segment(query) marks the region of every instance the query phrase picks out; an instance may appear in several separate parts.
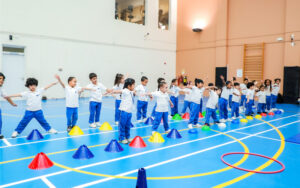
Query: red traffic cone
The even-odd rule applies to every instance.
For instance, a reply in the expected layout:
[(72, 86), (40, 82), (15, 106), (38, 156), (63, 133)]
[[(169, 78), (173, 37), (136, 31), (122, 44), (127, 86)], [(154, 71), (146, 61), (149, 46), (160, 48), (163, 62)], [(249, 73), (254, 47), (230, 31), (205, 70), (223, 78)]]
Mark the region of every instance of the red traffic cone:
[(201, 112), (199, 114), (199, 118), (203, 118), (203, 116)]
[(265, 113), (261, 113), (261, 116), (267, 116), (267, 114)]
[(53, 162), (42, 152), (40, 154), (39, 152), (29, 165), (28, 167), (31, 169), (36, 170), (44, 169), (49, 168), (53, 166)]
[(138, 148), (142, 148), (146, 147), (146, 145), (142, 138), (140, 136), (136, 136), (129, 145), (131, 147)]
[(268, 115), (273, 116), (274, 114), (274, 112), (269, 112)]
[(184, 119), (190, 119), (190, 117), (189, 113), (185, 113), (182, 117)]

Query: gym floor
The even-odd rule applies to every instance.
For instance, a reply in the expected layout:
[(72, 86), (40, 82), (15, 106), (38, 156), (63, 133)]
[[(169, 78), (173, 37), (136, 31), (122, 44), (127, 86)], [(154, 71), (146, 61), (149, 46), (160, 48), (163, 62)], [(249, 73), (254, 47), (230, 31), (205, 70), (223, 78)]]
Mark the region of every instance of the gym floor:
[[(48, 135), (34, 119), (17, 139), (9, 138), (24, 114), (25, 104), (22, 100), (18, 102), (19, 107), (15, 108), (4, 102), (1, 103), (3, 122), (3, 130), (6, 140), (0, 140), (0, 187), (91, 187), (116, 187), (120, 188), (135, 187), (137, 174), (137, 170), (143, 166), (146, 170), (148, 187), (187, 187), (191, 188), (206, 187), (274, 187), (300, 187), (299, 175), (300, 163), (300, 145), (284, 140), (300, 133), (300, 107), (296, 105), (283, 104), (277, 105), (285, 113), (251, 120), (247, 123), (234, 124), (227, 121), (227, 126), (222, 128), (212, 124), (210, 132), (199, 129), (197, 134), (188, 133), (186, 120), (178, 121), (170, 120), (170, 127), (178, 130), (182, 136), (181, 140), (166, 138), (161, 125), (160, 130), (165, 141), (164, 143), (152, 143), (148, 141), (151, 134), (151, 126), (136, 123), (136, 116), (134, 111), (132, 121), (135, 127), (130, 130), (132, 138), (138, 135), (142, 137), (148, 146), (144, 148), (133, 148), (123, 144), (124, 151), (119, 153), (104, 152), (105, 146), (113, 139), (118, 139), (118, 128), (114, 124), (114, 99), (107, 97), (102, 103), (101, 123), (108, 121), (115, 130), (103, 132), (98, 129), (90, 129), (88, 122), (88, 99), (81, 99), (80, 102), (78, 126), (83, 130), (84, 135), (78, 136), (69, 136), (66, 131), (65, 100), (49, 100), (43, 103), (43, 110), (47, 120), (51, 126), (60, 132), (55, 135)], [(272, 174), (262, 174), (247, 172), (229, 167), (221, 161), (221, 155), (231, 152), (239, 152), (254, 153), (270, 157), (278, 160), (284, 164), (285, 168), (283, 172)], [(242, 168), (260, 171), (277, 171), (282, 168), (277, 162), (257, 156), (238, 154), (225, 156), (224, 160), (229, 163), (237, 165)], [(41, 170), (32, 170), (27, 167), (38, 152), (44, 152), (55, 164), (52, 168)], [(95, 157), (87, 160), (72, 159), (72, 156), (79, 146), (86, 144)], [(38, 129), (44, 135), (44, 139), (36, 141), (29, 141), (25, 138), (34, 129)], [(148, 106), (148, 115), (152, 109), (153, 103)], [(204, 124), (204, 119), (199, 119), (200, 123)], [(182, 99), (179, 107), (181, 111), (182, 105)]]

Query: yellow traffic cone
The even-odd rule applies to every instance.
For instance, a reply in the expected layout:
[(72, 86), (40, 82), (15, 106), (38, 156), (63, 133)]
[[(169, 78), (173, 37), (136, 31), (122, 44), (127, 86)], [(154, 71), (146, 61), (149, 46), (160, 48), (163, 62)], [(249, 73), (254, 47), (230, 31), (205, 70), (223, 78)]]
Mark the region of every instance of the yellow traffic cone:
[(240, 121), (244, 123), (247, 123), (249, 121), (246, 119), (241, 119)]
[(165, 142), (165, 141), (161, 135), (160, 133), (156, 132), (152, 134), (152, 135), (148, 141), (150, 142), (157, 143), (161, 143)]
[(260, 115), (256, 115), (255, 118), (257, 119), (261, 119), (263, 117)]
[(108, 131), (113, 130), (113, 129), (109, 123), (108, 122), (104, 122), (99, 129), (99, 130), (104, 131)]
[(251, 116), (247, 116), (245, 117), (249, 120), (253, 120), (253, 117)]
[(84, 133), (80, 128), (79, 126), (74, 126), (69, 133), (69, 135), (74, 136), (84, 135)]

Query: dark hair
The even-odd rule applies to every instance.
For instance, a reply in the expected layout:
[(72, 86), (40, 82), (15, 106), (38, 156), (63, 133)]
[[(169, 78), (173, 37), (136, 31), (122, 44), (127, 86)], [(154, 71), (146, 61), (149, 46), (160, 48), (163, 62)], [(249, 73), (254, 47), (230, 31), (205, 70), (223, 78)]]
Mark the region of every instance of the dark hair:
[(281, 83), (281, 79), (279, 78), (277, 78), (273, 81), (277, 82), (275, 81), (280, 81)]
[(236, 81), (236, 77), (233, 77), (233, 81)]
[(71, 75), (68, 79), (68, 83), (74, 79), (76, 78), (72, 76)]
[(264, 84), (260, 85), (259, 90), (263, 87), (266, 87), (263, 85)]
[[(173, 84), (174, 83), (178, 80), (176, 79), (172, 79), (171, 83)], [(170, 84), (170, 89), (172, 87)]]
[(249, 82), (247, 85), (247, 87), (248, 89), (253, 86), (254, 86), (254, 83), (253, 82)]
[(90, 73), (89, 75), (89, 79), (91, 79), (97, 77), (97, 74), (94, 73)]
[(158, 84), (158, 89), (160, 89), (163, 85), (167, 84), (167, 83), (163, 81)]
[(208, 86), (214, 86), (214, 84), (213, 83), (209, 83)]
[(225, 85), (226, 83), (226, 86), (232, 83), (230, 82), (232, 81), (226, 81)]
[(213, 87), (213, 89), (214, 91), (221, 90), (221, 88), (216, 86), (217, 87)]
[(235, 81), (234, 86), (239, 86), (240, 85), (237, 81), (236, 83)]
[(147, 80), (149, 79), (145, 76), (142, 76), (141, 80), (142, 82), (146, 80)]
[(118, 85), (118, 87), (121, 82), (121, 78), (122, 79), (124, 75), (119, 73), (117, 73), (114, 81), (114, 85)]
[(129, 87), (127, 86), (133, 86), (131, 85), (135, 84), (135, 80), (131, 78), (127, 78), (125, 81), (124, 85), (124, 89), (127, 88)]
[(38, 86), (38, 80), (34, 78), (28, 78), (26, 81), (25, 87), (27, 87), (28, 89), (28, 87), (33, 85)]
[(0, 73), (0, 77), (4, 77), (3, 78), (4, 81), (6, 77), (5, 76), (1, 71)]
[(248, 81), (248, 78), (244, 78), (244, 81)]
[(203, 80), (196, 78), (195, 80), (195, 84), (196, 86), (201, 83), (203, 84), (204, 83)]
[(157, 82), (158, 84), (164, 80), (165, 80), (165, 79), (161, 77), (157, 79)]
[(270, 84), (269, 86), (271, 90), (272, 86), (272, 80), (268, 79), (267, 78), (264, 82), (265, 87), (267, 87), (267, 83), (269, 80)]

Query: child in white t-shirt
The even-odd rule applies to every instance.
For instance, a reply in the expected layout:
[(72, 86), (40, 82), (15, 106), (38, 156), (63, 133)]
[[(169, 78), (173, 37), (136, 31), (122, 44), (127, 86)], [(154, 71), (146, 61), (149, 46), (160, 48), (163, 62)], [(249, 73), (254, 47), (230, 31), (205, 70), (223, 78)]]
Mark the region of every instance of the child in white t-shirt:
[[(122, 90), (124, 86), (124, 82), (126, 78), (125, 77), (123, 74), (117, 73), (114, 82), (114, 87), (111, 89), (115, 90), (119, 90), (118, 91)], [(119, 109), (121, 102), (121, 95), (123, 94), (119, 93), (121, 94), (117, 93), (119, 94), (114, 95), (116, 99), (115, 102), (115, 124), (118, 125), (119, 123), (120, 117), (120, 113), (121, 113)]]
[(247, 91), (247, 85), (249, 80), (247, 79), (249, 78), (244, 78), (244, 82), (240, 84), (241, 94), (242, 92), (240, 105), (243, 111), (245, 108), (246, 97)]
[(221, 92), (221, 89), (216, 87), (211, 86), (210, 89), (209, 94), (209, 98), (206, 104), (206, 114), (205, 119), (206, 117), (205, 125), (209, 126), (209, 121), (211, 116), (212, 117), (214, 121), (214, 123), (219, 123), (216, 112), (217, 104), (218, 106), (219, 96)]
[(41, 101), (43, 92), (53, 86), (57, 84), (57, 82), (51, 84), (43, 88), (38, 89), (37, 86), (38, 86), (38, 82), (39, 81), (34, 78), (27, 78), (25, 86), (30, 89), (29, 90), (29, 91), (22, 92), (22, 93), (9, 96), (7, 97), (22, 97), (27, 100), (26, 101), (26, 109), (24, 117), (22, 119), (15, 130), (12, 135), (12, 138), (16, 138), (19, 134), (21, 134), (28, 124), (34, 117), (48, 133), (56, 134), (57, 132), (55, 129), (51, 128), (51, 127), (45, 119), (42, 109)]
[(240, 84), (236, 82), (235, 81), (234, 86), (232, 94), (232, 106), (231, 117), (232, 119), (239, 118), (240, 118), (239, 113), (240, 97), (241, 99)]
[(76, 124), (78, 119), (79, 97), (80, 93), (85, 90), (91, 90), (93, 89), (85, 88), (84, 88), (77, 86), (77, 79), (74, 77), (69, 77), (68, 80), (68, 85), (66, 85), (62, 82), (60, 77), (57, 74), (56, 77), (57, 79), (61, 85), (65, 90), (66, 100), (66, 107), (67, 125), (67, 129), (68, 133)]
[(140, 123), (146, 120), (147, 114), (148, 103), (149, 97), (145, 94), (147, 94), (147, 90), (148, 78), (146, 76), (142, 76), (141, 80), (141, 84), (139, 85), (135, 88), (136, 94), (138, 98), (137, 103), (137, 119), (138, 123)]
[(270, 79), (266, 79), (264, 82), (265, 89), (266, 95), (266, 112), (269, 112), (271, 109), (271, 95), (272, 85), (272, 81)]
[(178, 101), (179, 91), (181, 91), (181, 90), (178, 86), (177, 79), (172, 79), (169, 92), (170, 96), (171, 96), (170, 99), (172, 102), (174, 106), (171, 109), (171, 116), (175, 116), (173, 115), (178, 114)]
[(261, 85), (259, 89), (259, 92), (256, 93), (256, 97), (258, 97), (258, 107), (257, 112), (258, 114), (265, 113), (267, 112), (265, 112), (266, 108), (266, 93), (264, 85)]
[(99, 121), (100, 121), (100, 116), (102, 104), (102, 92), (105, 91), (108, 93), (112, 91), (111, 89), (107, 89), (103, 84), (98, 82), (98, 79), (97, 74), (93, 73), (90, 73), (89, 76), (91, 83), (85, 87), (92, 90), (91, 93), (89, 105), (90, 114), (89, 119), (89, 123), (91, 128), (96, 128), (97, 126), (100, 127), (101, 125)]
[[(183, 108), (181, 112), (182, 116), (185, 112), (186, 114), (186, 112), (188, 108), (191, 112), (190, 103), (191, 105), (191, 94), (192, 90), (190, 88), (187, 88), (183, 89), (183, 90), (185, 94)], [(189, 84), (186, 86), (190, 86), (190, 82)]]
[(279, 78), (277, 78), (273, 81), (275, 82), (272, 87), (271, 96), (271, 110), (274, 110), (272, 111), (276, 110), (276, 107), (277, 97), (280, 90), (280, 85), (281, 79)]
[(254, 100), (255, 90), (255, 86), (253, 82), (249, 82), (247, 85), (248, 91), (247, 89), (247, 93), (246, 110), (245, 115), (248, 116), (252, 116), (253, 114), (252, 106), (254, 105)]

